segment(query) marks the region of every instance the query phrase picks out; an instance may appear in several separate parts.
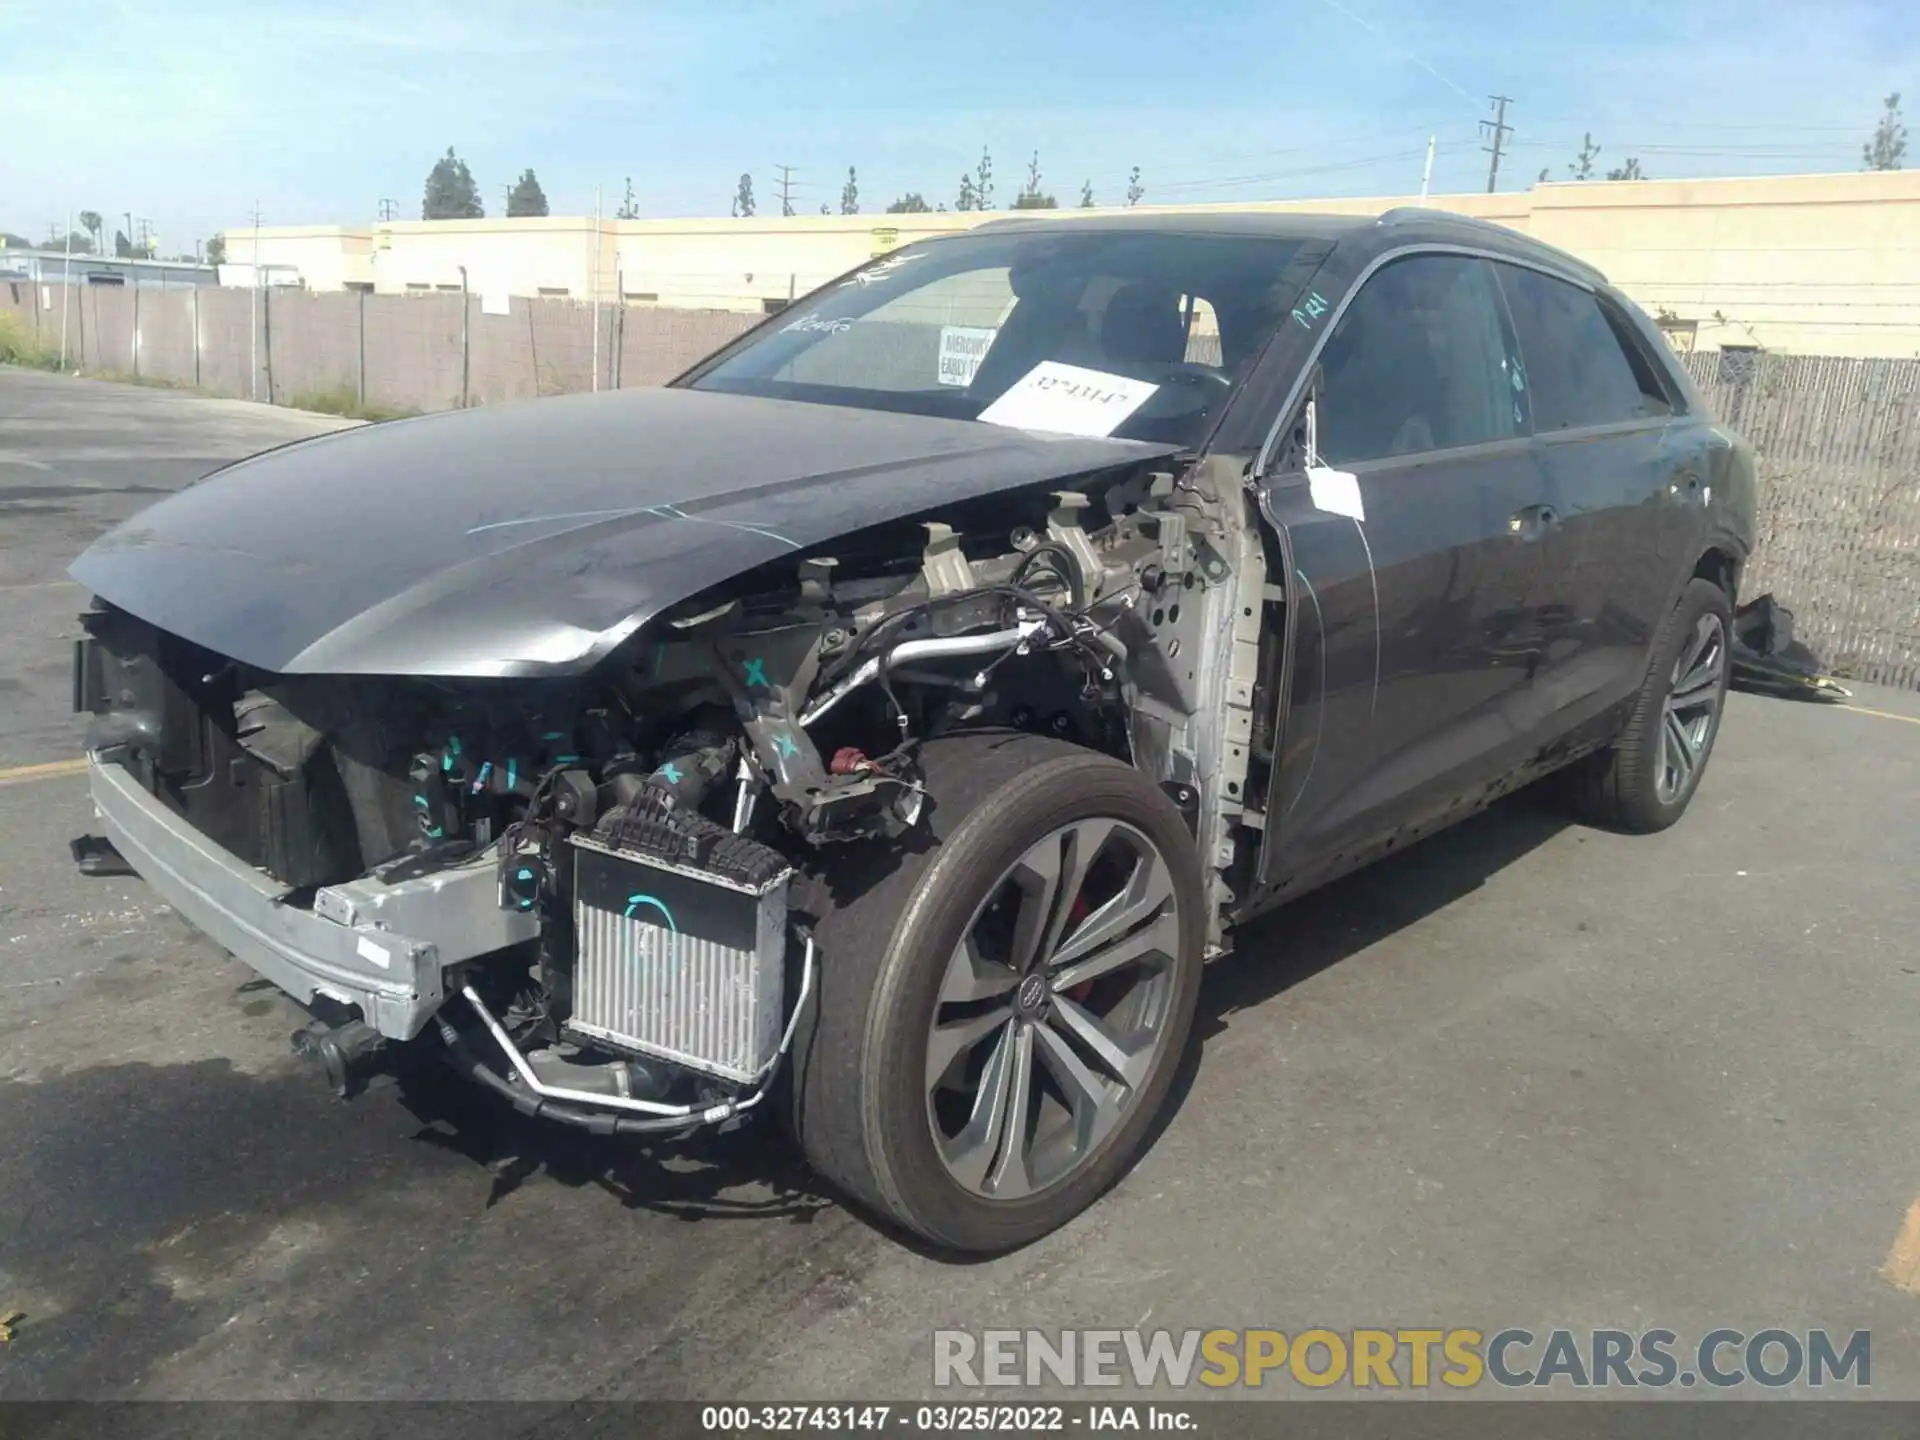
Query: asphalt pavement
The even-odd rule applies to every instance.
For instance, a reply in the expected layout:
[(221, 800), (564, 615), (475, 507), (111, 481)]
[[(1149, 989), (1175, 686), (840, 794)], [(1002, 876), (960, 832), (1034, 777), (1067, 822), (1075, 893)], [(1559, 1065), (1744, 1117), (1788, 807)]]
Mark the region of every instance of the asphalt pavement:
[(936, 1328), (1476, 1326), (1871, 1330), (1875, 1395), (1920, 1397), (1920, 1296), (1891, 1249), (1920, 1188), (1920, 1072), (1911, 1060), (1920, 987), (1920, 696), (1861, 687), (1851, 709), (1736, 696), (1693, 812), (1664, 836), (1633, 838), (1574, 828), (1531, 793), (1288, 908), (1242, 938), (1240, 955), (1211, 970), (1177, 1109), (1147, 1156), (1105, 1201), (1059, 1234), (1001, 1260), (962, 1264), (912, 1248), (828, 1197), (768, 1126), (660, 1152), (527, 1125), (438, 1070), (387, 1082), (343, 1104), (288, 1052), (300, 1015), (130, 879), (82, 879), (65, 844), (90, 826), (69, 702), (69, 642), (85, 595), (62, 577), (66, 562), (107, 526), (225, 460), (342, 423), (263, 407), (0, 369), (0, 1315), (22, 1313), (0, 1350), (0, 1398), (850, 1398), (930, 1395)]

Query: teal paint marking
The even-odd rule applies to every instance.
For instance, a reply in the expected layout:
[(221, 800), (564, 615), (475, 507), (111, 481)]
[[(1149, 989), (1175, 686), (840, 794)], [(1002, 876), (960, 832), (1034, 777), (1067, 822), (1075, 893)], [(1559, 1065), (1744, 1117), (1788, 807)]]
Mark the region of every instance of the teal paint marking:
[(427, 798), (421, 794), (415, 793), (412, 798), (415, 805), (422, 809), (426, 809), (430, 808), (430, 804)]
[(506, 787), (509, 791), (513, 790), (517, 782), (517, 760), (509, 758), (506, 765)]
[(658, 899), (648, 894), (638, 893), (628, 897), (625, 914), (625, 918), (632, 919), (636, 910), (644, 907), (657, 910), (664, 920), (666, 927), (676, 935), (680, 933), (668, 907)]
[(1294, 308), (1291, 313), (1293, 320), (1305, 328), (1312, 328), (1313, 323), (1328, 310), (1328, 302), (1315, 290), (1309, 293), (1298, 307)]
[(666, 779), (668, 783), (676, 785), (680, 783), (683, 777), (682, 773), (674, 763), (669, 761), (660, 768), (659, 773)]
[(789, 732), (780, 732), (774, 736), (773, 740), (777, 754), (783, 758), (791, 757), (798, 754), (798, 744)]
[(743, 662), (746, 685), (750, 688), (757, 685), (763, 688), (772, 688), (764, 672), (765, 658), (750, 658)]

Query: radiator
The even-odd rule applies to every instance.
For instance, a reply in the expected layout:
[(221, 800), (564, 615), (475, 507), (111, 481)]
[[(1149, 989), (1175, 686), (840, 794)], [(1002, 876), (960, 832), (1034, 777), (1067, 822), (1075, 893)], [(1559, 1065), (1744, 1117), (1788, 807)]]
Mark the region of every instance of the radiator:
[(574, 836), (575, 967), (572, 1014), (566, 1029), (580, 1036), (733, 1080), (749, 1083), (775, 1054), (784, 1025), (787, 873), (759, 887), (667, 860), (632, 854), (579, 835)]

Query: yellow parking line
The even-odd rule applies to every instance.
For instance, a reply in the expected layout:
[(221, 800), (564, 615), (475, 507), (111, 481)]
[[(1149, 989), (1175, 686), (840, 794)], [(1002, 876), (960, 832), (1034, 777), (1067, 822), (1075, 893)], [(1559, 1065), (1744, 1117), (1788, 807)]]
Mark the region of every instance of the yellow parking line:
[(1920, 1200), (1916, 1200), (1910, 1208), (1883, 1264), (1881, 1275), (1895, 1287), (1910, 1293), (1920, 1293)]
[(87, 767), (87, 760), (80, 758), (17, 767), (0, 770), (0, 786), (73, 775), (84, 773)]
[(1915, 724), (1920, 724), (1920, 717), (1849, 704), (1843, 704), (1837, 708), (1857, 713)]

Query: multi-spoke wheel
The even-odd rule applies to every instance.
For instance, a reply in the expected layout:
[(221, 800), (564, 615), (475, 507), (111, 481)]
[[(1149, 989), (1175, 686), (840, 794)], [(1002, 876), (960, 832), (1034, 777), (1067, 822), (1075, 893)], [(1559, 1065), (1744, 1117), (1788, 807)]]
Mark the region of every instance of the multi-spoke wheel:
[(1663, 705), (1662, 747), (1655, 788), (1660, 801), (1671, 804), (1690, 792), (1714, 735), (1728, 678), (1727, 629), (1720, 616), (1710, 610), (1701, 614), (1672, 672), (1670, 688)]
[(1056, 1228), (1091, 1203), (1132, 1160), (1169, 1088), (1191, 1025), (1205, 928), (1199, 858), (1181, 815), (1147, 778), (1119, 762), (1055, 741), (1022, 735), (986, 735), (935, 743), (926, 754), (932, 847), (887, 860), (892, 872), (868, 886), (875, 862), (854, 858), (834, 881), (834, 902), (821, 921), (821, 1002), (795, 1053), (797, 1130), (814, 1166), (851, 1193), (944, 1246), (1004, 1250)]
[(1665, 828), (1680, 817), (1698, 786), (1716, 737), (1730, 677), (1730, 612), (1727, 594), (1711, 581), (1696, 579), (1689, 583), (1656, 642), (1648, 674), (1628, 724), (1614, 747), (1588, 760), (1571, 775), (1575, 802), (1586, 816), (1600, 823), (1643, 832)]

